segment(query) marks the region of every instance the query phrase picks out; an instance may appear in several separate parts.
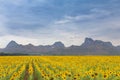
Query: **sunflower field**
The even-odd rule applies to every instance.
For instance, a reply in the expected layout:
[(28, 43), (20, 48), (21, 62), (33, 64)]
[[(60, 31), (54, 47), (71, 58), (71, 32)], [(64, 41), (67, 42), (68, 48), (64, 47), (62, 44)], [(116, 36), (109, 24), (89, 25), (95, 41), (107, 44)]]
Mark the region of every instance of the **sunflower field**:
[(0, 80), (120, 80), (120, 56), (0, 56)]

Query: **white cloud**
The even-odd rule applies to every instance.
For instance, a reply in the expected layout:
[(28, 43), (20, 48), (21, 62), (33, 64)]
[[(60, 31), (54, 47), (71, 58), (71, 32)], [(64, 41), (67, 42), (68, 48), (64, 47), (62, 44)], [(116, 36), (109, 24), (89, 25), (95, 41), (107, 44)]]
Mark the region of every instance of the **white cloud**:
[(74, 16), (66, 16), (62, 19), (54, 22), (56, 23), (54, 24), (64, 24), (78, 21), (88, 21), (89, 20), (90, 21), (101, 17), (108, 16), (112, 13), (106, 10), (94, 8), (95, 9), (91, 9), (89, 14), (86, 14)]
[(94, 17), (94, 15), (90, 15), (92, 14), (88, 15), (84, 15), (74, 16), (65, 16), (64, 19), (56, 21), (55, 24), (62, 24), (71, 23), (77, 21), (87, 20), (95, 18)]
[(65, 24), (71, 22), (71, 20), (67, 19), (64, 20), (56, 21), (55, 24)]

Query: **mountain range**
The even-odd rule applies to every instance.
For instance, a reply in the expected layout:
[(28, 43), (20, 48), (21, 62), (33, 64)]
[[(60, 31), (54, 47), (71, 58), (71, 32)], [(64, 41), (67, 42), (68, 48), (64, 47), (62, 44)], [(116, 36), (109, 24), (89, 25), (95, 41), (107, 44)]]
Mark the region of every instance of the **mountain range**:
[(120, 46), (115, 46), (110, 42), (106, 42), (99, 40), (94, 40), (91, 38), (85, 38), (85, 40), (83, 44), (79, 46), (77, 46), (73, 45), (69, 47), (65, 47), (65, 46), (62, 42), (58, 41), (60, 42), (56, 42), (52, 45), (48, 45), (42, 46), (44, 45), (35, 46), (31, 44), (25, 45), (19, 44), (14, 41), (9, 42), (9, 43), (5, 48), (1, 49), (0, 50), (1, 53), (17, 54), (17, 53), (33, 55), (120, 55)]

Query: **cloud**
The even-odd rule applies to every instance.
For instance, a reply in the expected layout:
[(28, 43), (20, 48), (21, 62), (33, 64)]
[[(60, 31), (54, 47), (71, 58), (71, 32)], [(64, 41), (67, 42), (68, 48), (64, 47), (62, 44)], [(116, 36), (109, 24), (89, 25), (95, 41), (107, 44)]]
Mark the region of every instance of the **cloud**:
[(106, 10), (94, 8), (95, 9), (91, 9), (89, 14), (85, 14), (74, 16), (66, 16), (62, 19), (54, 22), (56, 23), (54, 24), (64, 24), (78, 21), (80, 22), (83, 21), (90, 21), (98, 18), (105, 17), (106, 17), (112, 14), (111, 12)]
[(7, 28), (5, 23), (7, 22), (7, 18), (3, 15), (0, 15), (0, 36), (4, 36), (7, 32)]
[(111, 41), (113, 41), (115, 45), (118, 41), (120, 32), (119, 33), (120, 28), (120, 24), (119, 23), (120, 19), (119, 0), (115, 0), (114, 2), (110, 2), (114, 0), (102, 0), (98, 1), (82, 0), (36, 0), (14, 0), (16, 1), (10, 0), (0, 0), (0, 30), (1, 42), (2, 46), (6, 43), (13, 39), (13, 40), (17, 40), (16, 41), (24, 44), (28, 42), (35, 44), (51, 44), (56, 41), (60, 41), (64, 42), (67, 46), (72, 44), (79, 45), (81, 44), (85, 37), (91, 37), (97, 39)]
[[(84, 40), (85, 37), (91, 37), (95, 39), (106, 41), (110, 41), (113, 42), (114, 45), (120, 45), (118, 44), (120, 37), (119, 38), (120, 31), (119, 33), (120, 27), (120, 22), (119, 24), (120, 18), (118, 15), (118, 13), (116, 13), (117, 11), (115, 13), (112, 11), (110, 11), (102, 9), (98, 9), (94, 8), (94, 9), (89, 10), (91, 11), (91, 13), (86, 15), (87, 14), (76, 16), (66, 16), (61, 20), (56, 21), (56, 24), (55, 25), (59, 27), (61, 27), (66, 30), (66, 29), (70, 31), (67, 32), (72, 33), (76, 33), (79, 38), (80, 36), (79, 40), (80, 39)], [(67, 20), (70, 22), (63, 23), (59, 23), (60, 21), (63, 22), (61, 21), (65, 22), (63, 21)], [(75, 29), (72, 29), (73, 27), (77, 29), (73, 30)], [(78, 40), (79, 41), (76, 37), (75, 40)], [(68, 29), (70, 29), (71, 27), (71, 30)], [(69, 35), (71, 35), (70, 33)], [(75, 37), (75, 34), (74, 35)]]

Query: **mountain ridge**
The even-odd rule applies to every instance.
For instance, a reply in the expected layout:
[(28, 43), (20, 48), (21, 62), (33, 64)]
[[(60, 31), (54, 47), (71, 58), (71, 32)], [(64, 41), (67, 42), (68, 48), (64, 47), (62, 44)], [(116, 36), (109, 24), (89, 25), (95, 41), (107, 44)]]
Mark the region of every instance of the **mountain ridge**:
[(31, 43), (26, 45), (19, 44), (12, 40), (12, 41), (8, 43), (8, 44), (5, 48), (1, 49), (0, 48), (0, 52), (9, 53), (18, 53), (33, 54), (44, 55), (48, 54), (49, 55), (53, 54), (58, 55), (62, 54), (63, 55), (120, 55), (120, 46), (115, 46), (110, 42), (106, 42), (99, 40), (94, 40), (91, 38), (85, 38), (85, 41), (79, 46), (77, 46), (73, 45), (69, 47), (65, 47), (65, 45), (60, 41), (53, 43), (55, 44), (49, 45), (43, 45), (35, 46), (32, 44)]

